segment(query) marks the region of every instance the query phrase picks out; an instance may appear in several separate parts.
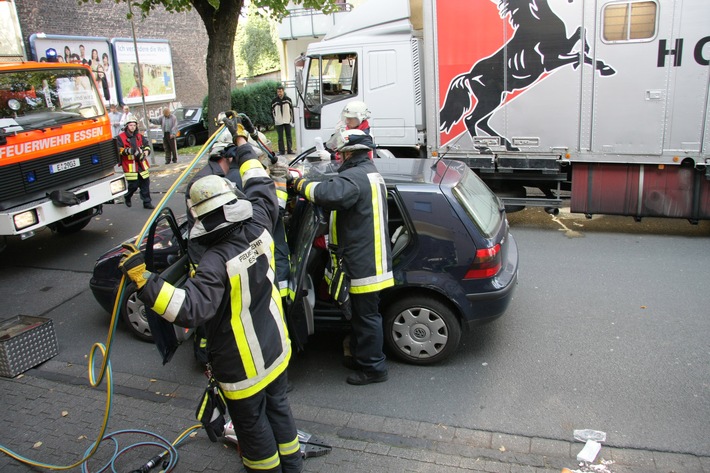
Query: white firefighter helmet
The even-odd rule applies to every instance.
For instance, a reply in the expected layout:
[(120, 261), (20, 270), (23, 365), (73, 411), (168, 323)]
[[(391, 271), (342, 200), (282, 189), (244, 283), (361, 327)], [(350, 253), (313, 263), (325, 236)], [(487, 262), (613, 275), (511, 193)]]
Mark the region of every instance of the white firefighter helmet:
[(361, 122), (370, 118), (370, 112), (367, 106), (364, 102), (360, 101), (352, 101), (347, 103), (343, 109), (341, 115), (342, 121), (345, 122), (345, 118), (357, 118), (361, 124)]
[(370, 136), (361, 130), (355, 129), (345, 129), (335, 133), (336, 137), (335, 150), (342, 152), (363, 149), (370, 150), (375, 148), (374, 142)]
[(136, 116), (133, 114), (129, 114), (126, 119), (125, 123), (124, 128), (130, 123), (135, 123), (136, 125), (138, 124), (138, 120)]
[(234, 185), (229, 180), (217, 175), (210, 175), (201, 178), (194, 183), (190, 190), (190, 199), (192, 203), (191, 209), (194, 215), (199, 218), (214, 210), (219, 208), (230, 202), (237, 200)]

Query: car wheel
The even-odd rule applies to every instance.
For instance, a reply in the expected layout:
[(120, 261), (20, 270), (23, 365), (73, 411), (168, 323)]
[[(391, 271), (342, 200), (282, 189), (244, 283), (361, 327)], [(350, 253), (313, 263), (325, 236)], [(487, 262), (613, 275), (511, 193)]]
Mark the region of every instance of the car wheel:
[(442, 361), (455, 351), (459, 343), (461, 335), (461, 327), (453, 311), (444, 304), (433, 298), (424, 296), (410, 296), (395, 302), (388, 306), (384, 312), (384, 337), (386, 346), (399, 358), (409, 363), (421, 365), (433, 364)]
[(192, 147), (196, 146), (197, 142), (197, 140), (196, 135), (192, 134), (188, 134), (186, 137), (186, 142), (188, 147)]
[(121, 314), (124, 321), (132, 334), (138, 338), (147, 341), (153, 340), (146, 316), (146, 310), (145, 305), (137, 296), (135, 285), (131, 283), (125, 289)]

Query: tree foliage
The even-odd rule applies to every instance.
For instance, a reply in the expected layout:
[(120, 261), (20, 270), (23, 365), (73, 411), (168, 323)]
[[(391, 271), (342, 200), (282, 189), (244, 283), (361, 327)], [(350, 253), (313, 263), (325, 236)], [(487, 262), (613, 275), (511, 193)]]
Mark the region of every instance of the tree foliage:
[[(169, 12), (184, 12), (194, 8), (203, 21), (208, 37), (208, 48), (206, 62), (208, 85), (209, 121), (211, 131), (214, 127), (213, 119), (219, 111), (229, 109), (231, 101), (231, 90), (235, 73), (234, 62), (234, 44), (238, 22), (245, 0), (114, 0), (129, 2), (134, 13), (140, 12), (142, 17), (148, 16), (151, 11), (159, 7)], [(311, 8), (329, 13), (337, 10), (334, 0), (251, 0), (249, 5), (266, 11), (271, 18), (278, 21), (288, 14), (287, 6), (291, 3), (307, 8)], [(102, 0), (78, 0), (79, 3), (100, 3)]]
[(263, 15), (256, 9), (250, 8), (248, 19), (243, 28), (238, 29), (236, 43), (236, 70), (239, 77), (249, 77), (273, 71), (279, 68), (279, 56), (274, 34), (273, 22)]

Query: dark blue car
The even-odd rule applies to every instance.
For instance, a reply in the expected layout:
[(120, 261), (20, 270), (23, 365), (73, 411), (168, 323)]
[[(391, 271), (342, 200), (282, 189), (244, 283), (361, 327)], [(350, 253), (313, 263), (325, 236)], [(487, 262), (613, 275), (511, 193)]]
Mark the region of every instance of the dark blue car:
[[(458, 161), (425, 159), (376, 159), (376, 164), (388, 187), (389, 230), (392, 242), (395, 286), (382, 291), (380, 307), (383, 316), (386, 347), (390, 354), (413, 364), (430, 364), (443, 360), (455, 351), (463, 334), (502, 315), (513, 297), (518, 271), (518, 248), (508, 226), (504, 205), (468, 167)], [(297, 348), (305, 348), (309, 335), (318, 330), (347, 328), (347, 321), (329, 298), (323, 274), (328, 253), (318, 241), (327, 231), (327, 213), (299, 197), (292, 202), (288, 228), (292, 267), (289, 285), (293, 298), (286, 310), (291, 338)], [(153, 251), (146, 257), (158, 272), (184, 263), (186, 229), (165, 212), (163, 224), (157, 224), (151, 243)], [(97, 260), (90, 286), (97, 300), (107, 311), (111, 311), (120, 275), (117, 267), (121, 249), (116, 247)], [(150, 339), (144, 308), (130, 289), (120, 310), (132, 331), (142, 338)], [(337, 169), (333, 163), (316, 162), (299, 165), (300, 171), (311, 179), (326, 178)]]

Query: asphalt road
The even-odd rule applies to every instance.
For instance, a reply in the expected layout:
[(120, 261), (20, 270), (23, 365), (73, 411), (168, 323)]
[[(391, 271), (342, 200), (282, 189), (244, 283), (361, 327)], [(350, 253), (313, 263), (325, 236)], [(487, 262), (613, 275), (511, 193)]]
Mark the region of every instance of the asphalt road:
[[(295, 357), (289, 372), (295, 388), (291, 395), (294, 402), (398, 418), (569, 441), (573, 430), (588, 428), (607, 432), (607, 445), (710, 455), (710, 321), (707, 296), (710, 285), (710, 221), (694, 226), (685, 221), (647, 219), (638, 224), (628, 217), (597, 217), (591, 220), (563, 213), (554, 218), (537, 208), (508, 216), (520, 249), (520, 278), (515, 297), (506, 315), (473, 333), (465, 334), (459, 351), (443, 364), (421, 368), (390, 360), (390, 382), (358, 388), (345, 384), (346, 370), (340, 366), (340, 337), (329, 334), (314, 335), (305, 352)], [(88, 284), (94, 260), (107, 249), (138, 232), (150, 213), (139, 206), (110, 205), (83, 231), (71, 236), (53, 235), (48, 229), (27, 240), (10, 239), (7, 250), (0, 255), (0, 319), (22, 314), (52, 317), (61, 351), (55, 360), (85, 365), (92, 343), (105, 341), (110, 318), (93, 299)], [(111, 352), (113, 371), (202, 386), (205, 380), (188, 346), (181, 347), (171, 363), (162, 367), (155, 347), (132, 337), (120, 323)], [(176, 177), (178, 167), (153, 172), (152, 181), (155, 203)], [(171, 201), (177, 212), (182, 211), (182, 195)]]

